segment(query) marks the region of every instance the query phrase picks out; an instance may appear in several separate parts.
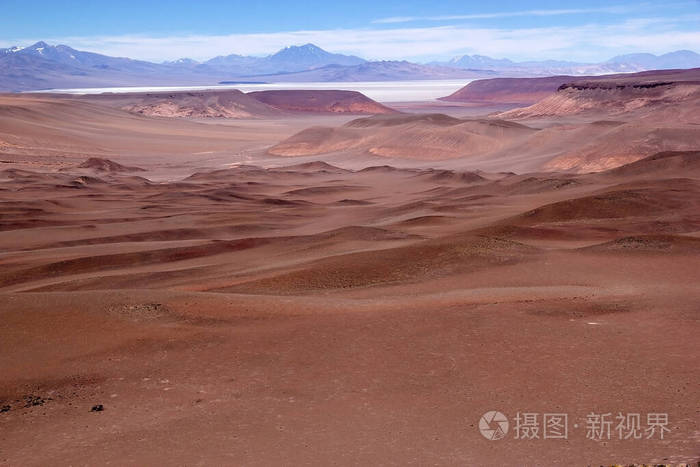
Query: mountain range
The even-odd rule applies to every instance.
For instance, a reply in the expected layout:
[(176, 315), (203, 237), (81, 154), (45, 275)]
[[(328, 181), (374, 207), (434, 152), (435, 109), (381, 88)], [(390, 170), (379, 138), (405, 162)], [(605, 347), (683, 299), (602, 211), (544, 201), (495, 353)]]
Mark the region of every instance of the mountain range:
[(465, 55), (456, 57), (446, 62), (432, 62), (431, 65), (445, 66), (466, 69), (490, 70), (512, 76), (517, 75), (546, 76), (567, 74), (572, 75), (592, 75), (635, 72), (664, 69), (686, 69), (700, 67), (700, 54), (687, 50), (681, 50), (656, 56), (650, 53), (639, 53), (616, 56), (602, 63), (586, 63), (554, 60), (515, 62), (508, 59), (495, 59), (487, 56), (477, 55)]
[(105, 55), (77, 50), (65, 45), (51, 45), (41, 41), (27, 47), (13, 47), (0, 49), (0, 91), (19, 91), (66, 88), (103, 87), (121, 86), (212, 85), (224, 82), (234, 83), (239, 82), (381, 81), (435, 79), (459, 79), (507, 76), (545, 76), (554, 74), (587, 75), (640, 71), (651, 69), (700, 67), (700, 55), (690, 51), (679, 51), (657, 56), (650, 54), (636, 54), (619, 56), (599, 64), (588, 64), (558, 61), (520, 62), (477, 55), (464, 55), (445, 62), (418, 64), (405, 61), (368, 61), (356, 56), (331, 53), (311, 44), (286, 47), (274, 54), (263, 57), (236, 55), (218, 56), (203, 62), (187, 58), (159, 63)]

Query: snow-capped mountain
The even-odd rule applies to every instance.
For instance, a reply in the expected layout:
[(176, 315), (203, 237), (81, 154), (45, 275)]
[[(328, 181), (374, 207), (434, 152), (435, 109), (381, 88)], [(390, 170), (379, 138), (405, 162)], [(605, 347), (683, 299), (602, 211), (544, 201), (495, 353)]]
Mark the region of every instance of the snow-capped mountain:
[(170, 61), (165, 61), (161, 63), (165, 65), (176, 66), (195, 66), (199, 64), (199, 62), (195, 60), (188, 58), (181, 58), (176, 60)]

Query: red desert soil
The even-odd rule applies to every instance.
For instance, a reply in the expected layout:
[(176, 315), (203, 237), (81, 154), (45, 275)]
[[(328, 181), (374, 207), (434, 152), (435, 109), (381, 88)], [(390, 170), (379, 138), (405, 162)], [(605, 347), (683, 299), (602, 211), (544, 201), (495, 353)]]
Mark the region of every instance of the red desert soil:
[[(700, 255), (700, 158), (695, 83), (652, 75), (566, 85), (559, 91), (571, 108), (546, 100), (520, 112), (517, 122), (494, 116), (459, 118), (448, 115), (385, 114), (367, 117), (282, 110), (244, 94), (225, 94), (255, 106), (256, 119), (199, 119), (203, 96), (178, 94), (177, 105), (200, 109), (185, 118), (151, 117), (122, 110), (125, 103), (148, 102), (151, 97), (119, 95), (93, 98), (37, 95), (0, 95), (0, 465), (583, 465), (700, 462), (698, 363)], [(591, 413), (668, 413), (670, 430), (662, 439), (586, 439), (586, 416)], [(515, 440), (513, 432), (517, 412), (569, 414), (569, 440)], [(478, 432), (479, 418), (489, 410), (501, 410), (512, 422), (506, 439), (489, 441)], [(207, 109), (226, 104), (224, 97), (206, 93)], [(560, 113), (543, 115), (542, 104)]]
[[(350, 171), (319, 160), (265, 168), (251, 163), (155, 182), (147, 179), (157, 161), (153, 155), (145, 173), (104, 158), (74, 163), (59, 171), (49, 167), (26, 170), (9, 163), (0, 173), (0, 463), (10, 465), (583, 465), (697, 462), (700, 458), (698, 363), (700, 252), (700, 152), (662, 153), (616, 169), (593, 174), (532, 173), (521, 174), (380, 165)], [(350, 133), (390, 131), (408, 135), (462, 131), (490, 141), (510, 132), (527, 135), (536, 130), (508, 122), (403, 116), (356, 120), (342, 129)], [(670, 432), (652, 439), (586, 439), (586, 416), (591, 413), (668, 413)], [(568, 413), (569, 440), (515, 440), (512, 432), (517, 412)], [(477, 430), (481, 415), (495, 409), (507, 415), (512, 427), (506, 439), (490, 442)], [(26, 113), (61, 120), (60, 103), (33, 98), (10, 121), (20, 121)], [(157, 123), (109, 108), (116, 125), (131, 121), (153, 131)], [(218, 134), (218, 126), (170, 119), (181, 130)], [(69, 105), (76, 117), (96, 109), (83, 102)], [(171, 164), (170, 153), (163, 151), (159, 164)], [(148, 135), (167, 146), (169, 136)], [(68, 141), (74, 134), (61, 133), (56, 141)]]

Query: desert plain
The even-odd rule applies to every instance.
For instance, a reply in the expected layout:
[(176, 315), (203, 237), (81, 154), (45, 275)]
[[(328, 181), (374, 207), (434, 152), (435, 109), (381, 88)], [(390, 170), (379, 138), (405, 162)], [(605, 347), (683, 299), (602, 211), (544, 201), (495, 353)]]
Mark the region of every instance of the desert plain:
[[(560, 83), (544, 95), (523, 80), (481, 92), (473, 102), (454, 100), (383, 105), (355, 93), (324, 91), (252, 93), (213, 91), (75, 96), (51, 94), (5, 94), (0, 101), (0, 465), (586, 465), (691, 463), (700, 461), (700, 346), (700, 71), (690, 70)], [(662, 437), (619, 439), (589, 439), (586, 420), (589, 414), (665, 413), (668, 431)], [(567, 439), (514, 439), (517, 413), (566, 413), (569, 429)], [(486, 439), (478, 428), (482, 415), (494, 409), (508, 416), (511, 431), (501, 440)]]

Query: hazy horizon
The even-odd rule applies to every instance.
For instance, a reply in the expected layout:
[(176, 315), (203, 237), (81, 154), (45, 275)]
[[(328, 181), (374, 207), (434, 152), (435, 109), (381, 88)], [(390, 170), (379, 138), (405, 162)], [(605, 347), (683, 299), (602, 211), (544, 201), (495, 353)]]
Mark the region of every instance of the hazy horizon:
[[(477, 53), (470, 55), (484, 57), (497, 60), (511, 60), (514, 64), (544, 62), (550, 61), (554, 62), (588, 64), (604, 63), (618, 56), (626, 55), (649, 54), (659, 57), (669, 54), (682, 52), (686, 52), (698, 54), (695, 50), (685, 49), (678, 49), (656, 54), (642, 50), (628, 54), (623, 54), (609, 57), (597, 62), (578, 62), (574, 60), (557, 60), (549, 58), (544, 58), (540, 60), (513, 60), (509, 57), (504, 56), (500, 57), (485, 56)], [(160, 60), (143, 60), (155, 63), (170, 63), (182, 60), (194, 60), (199, 63), (205, 63), (209, 60), (228, 55), (239, 55), (249, 57), (262, 58), (271, 56), (286, 49), (297, 47), (300, 48), (310, 46), (316, 47), (330, 53), (335, 53), (342, 54), (342, 52), (329, 50), (322, 45), (312, 43), (308, 43), (290, 44), (272, 52), (265, 54), (250, 55), (242, 54), (230, 54), (218, 55), (198, 60), (183, 56), (176, 59)], [(67, 43), (49, 42), (42, 40), (33, 42), (21, 45), (15, 43), (7, 48), (18, 47), (20, 50), (42, 42), (50, 46), (66, 46), (79, 50)], [(439, 60), (424, 61), (417, 61), (417, 63), (427, 64), (440, 63)], [(385, 59), (369, 59), (362, 56), (357, 57), (369, 61), (392, 61)], [(451, 60), (469, 54), (450, 57)], [(80, 49), (80, 51), (99, 53), (93, 51)], [(393, 61), (409, 61), (405, 59), (397, 59)], [(445, 63), (450, 60), (444, 60), (441, 62)], [(122, 57), (133, 59), (135, 57)]]

